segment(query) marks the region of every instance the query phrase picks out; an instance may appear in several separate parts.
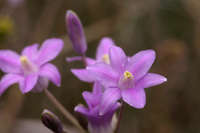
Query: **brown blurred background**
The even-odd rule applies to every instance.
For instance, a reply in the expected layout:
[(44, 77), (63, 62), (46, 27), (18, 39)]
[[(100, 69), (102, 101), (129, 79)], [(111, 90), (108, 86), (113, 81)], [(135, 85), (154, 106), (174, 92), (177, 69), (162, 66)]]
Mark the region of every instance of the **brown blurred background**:
[[(100, 0), (0, 0), (0, 49), (11, 49), (20, 52), (23, 47), (35, 43), (42, 43), (46, 38), (57, 37), (62, 37), (65, 41), (65, 46), (63, 51), (53, 62), (60, 70), (62, 77), (62, 88), (57, 88), (51, 83), (49, 89), (67, 109), (77, 117), (85, 127), (86, 125), (84, 119), (79, 115), (73, 112), (74, 106), (83, 101), (81, 94), (85, 89), (90, 89), (90, 85), (79, 81), (76, 77), (71, 74), (70, 68), (77, 68), (82, 67), (80, 63), (72, 63), (70, 64), (65, 62), (65, 57), (76, 55), (72, 48), (67, 36), (65, 24), (65, 16), (66, 10), (71, 9), (75, 11), (79, 16), (84, 26), (89, 47), (87, 54), (89, 56), (94, 57), (97, 45), (102, 37), (107, 36), (112, 37), (116, 44), (122, 47), (128, 55), (132, 55), (137, 51), (150, 48), (156, 50), (157, 54), (157, 58), (151, 70), (153, 72), (160, 73), (168, 78), (168, 82), (159, 86), (146, 89), (147, 99), (147, 104), (145, 108), (141, 110), (134, 109), (126, 105), (126, 107), (121, 124), (120, 133), (199, 133), (200, 131), (200, 68), (200, 0)], [(42, 109), (47, 108), (56, 113), (66, 124), (70, 124), (57, 110), (48, 100), (43, 93), (30, 93), (24, 96), (19, 91), (17, 85), (9, 88), (0, 99), (0, 133), (49, 133), (41, 124), (39, 120)], [(0, 76), (4, 75), (1, 71)]]

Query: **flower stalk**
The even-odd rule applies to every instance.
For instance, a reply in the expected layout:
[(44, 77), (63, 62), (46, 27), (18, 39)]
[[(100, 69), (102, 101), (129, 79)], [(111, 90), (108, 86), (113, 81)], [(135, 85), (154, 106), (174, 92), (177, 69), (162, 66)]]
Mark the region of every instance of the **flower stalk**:
[(85, 131), (74, 116), (67, 110), (66, 110), (62, 104), (51, 94), (52, 93), (47, 90), (49, 89), (44, 89), (44, 92), (45, 94), (48, 98), (55, 106), (65, 117), (67, 119), (78, 128), (81, 132), (81, 133), (85, 133)]

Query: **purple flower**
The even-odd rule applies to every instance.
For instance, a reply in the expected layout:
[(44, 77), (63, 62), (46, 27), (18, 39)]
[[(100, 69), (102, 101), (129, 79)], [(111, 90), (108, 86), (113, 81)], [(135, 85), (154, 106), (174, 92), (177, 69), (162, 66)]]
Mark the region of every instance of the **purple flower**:
[[(93, 59), (88, 57), (86, 58), (88, 67), (90, 65), (94, 65), (96, 63), (101, 63), (110, 64), (109, 54), (109, 50), (112, 46), (116, 46), (115, 45), (112, 39), (108, 37), (103, 37), (105, 38), (102, 38), (98, 46), (96, 53), (96, 59)], [(71, 70), (73, 74), (77, 76), (82, 80), (88, 82), (86, 81), (94, 82), (94, 81), (93, 77), (90, 77), (90, 75), (86, 69), (73, 69)], [(79, 61), (82, 60), (82, 57), (79, 56), (75, 57), (67, 58), (68, 63), (69, 62), (79, 60)]]
[[(109, 54), (108, 56), (109, 50), (112, 46), (116, 46), (115, 45), (112, 39), (108, 37), (103, 37), (105, 38), (102, 38), (98, 46), (96, 53), (96, 59), (93, 59), (88, 57), (86, 58), (87, 64), (88, 65), (92, 65), (96, 63), (102, 62), (108, 64), (110, 63), (109, 58)], [(78, 56), (74, 57), (67, 57), (66, 60), (67, 62), (80, 61), (82, 60), (82, 57), (81, 56)]]
[(120, 47), (114, 46), (110, 48), (109, 52), (109, 56), (110, 64), (101, 63), (97, 63), (93, 65), (87, 67), (85, 70), (88, 74), (81, 73), (80, 70), (75, 69), (71, 71), (81, 80), (89, 82), (94, 81), (98, 81), (105, 87), (109, 89), (109, 88), (116, 89), (116, 90), (125, 102), (132, 106), (133, 107), (138, 108), (142, 108), (144, 107), (146, 102), (146, 98), (144, 88), (146, 88), (161, 84), (162, 83), (167, 81), (168, 80), (164, 77), (158, 74), (152, 73), (148, 73), (148, 72), (152, 65), (155, 59), (155, 51), (151, 50), (146, 50), (139, 52), (133, 56), (131, 57), (127, 57), (124, 52)]
[(82, 55), (84, 55), (87, 49), (87, 45), (85, 36), (84, 32), (83, 27), (78, 17), (74, 12), (69, 10), (68, 12), (67, 10), (66, 17), (66, 23), (69, 36), (70, 40), (71, 40), (72, 44), (73, 47), (76, 52)]
[(7, 74), (2, 77), (2, 78), (0, 82), (0, 95), (11, 85), (17, 83), (19, 83), (19, 87), (22, 92), (22, 93), (26, 93), (30, 91), (40, 92), (43, 88), (48, 86), (48, 80), (52, 81), (55, 85), (60, 86), (60, 76), (59, 72), (53, 64), (47, 63), (52, 60), (59, 54), (62, 49), (63, 45), (63, 41), (60, 39), (53, 38), (55, 39), (49, 39), (45, 41), (44, 42), (39, 50), (38, 49), (39, 44), (34, 44), (30, 46), (25, 47), (20, 56), (16, 52), (9, 50), (0, 50), (0, 69)]
[(88, 106), (88, 108), (84, 107), (83, 105), (79, 105), (75, 107), (75, 111), (80, 113), (85, 116), (88, 120), (88, 127), (90, 131), (90, 133), (111, 133), (114, 127), (112, 127), (112, 119), (115, 112), (120, 106), (120, 105), (117, 101), (120, 97), (119, 93), (117, 93), (116, 89), (108, 89), (103, 92), (102, 87), (97, 81), (94, 85), (93, 90), (93, 92), (88, 92), (86, 91), (82, 93), (83, 96)]

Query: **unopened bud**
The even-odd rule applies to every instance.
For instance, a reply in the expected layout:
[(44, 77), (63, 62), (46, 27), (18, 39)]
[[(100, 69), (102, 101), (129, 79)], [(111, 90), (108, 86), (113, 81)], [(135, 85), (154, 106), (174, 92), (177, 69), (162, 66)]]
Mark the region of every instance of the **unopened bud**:
[(87, 47), (86, 40), (84, 32), (83, 27), (80, 20), (77, 15), (73, 11), (69, 10), (68, 12), (67, 10), (66, 17), (66, 23), (69, 37), (71, 41), (72, 45), (74, 49), (77, 53), (82, 55), (86, 53)]
[(41, 118), (42, 123), (49, 129), (55, 133), (63, 133), (63, 128), (62, 124), (60, 120), (56, 115), (49, 111), (50, 110), (45, 109), (42, 113)]

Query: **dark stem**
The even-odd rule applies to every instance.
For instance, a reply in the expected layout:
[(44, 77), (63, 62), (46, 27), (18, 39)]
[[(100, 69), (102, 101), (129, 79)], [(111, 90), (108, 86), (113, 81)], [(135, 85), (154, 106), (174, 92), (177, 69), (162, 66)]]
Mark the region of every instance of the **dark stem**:
[(119, 111), (119, 116), (116, 128), (114, 133), (118, 133), (119, 131), (121, 121), (124, 108), (124, 102), (122, 100), (121, 104), (120, 113)]
[(85, 131), (81, 126), (77, 120), (69, 111), (65, 109), (63, 105), (52, 95), (50, 91), (47, 90), (49, 89), (44, 89), (44, 91), (49, 100), (55, 105), (55, 106), (65, 117), (67, 119), (79, 129), (81, 129), (79, 130), (83, 133), (85, 133)]

